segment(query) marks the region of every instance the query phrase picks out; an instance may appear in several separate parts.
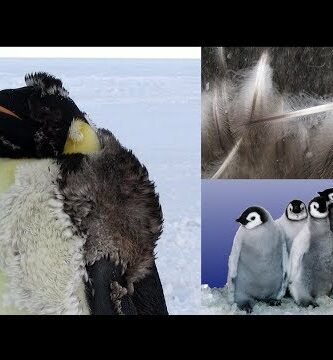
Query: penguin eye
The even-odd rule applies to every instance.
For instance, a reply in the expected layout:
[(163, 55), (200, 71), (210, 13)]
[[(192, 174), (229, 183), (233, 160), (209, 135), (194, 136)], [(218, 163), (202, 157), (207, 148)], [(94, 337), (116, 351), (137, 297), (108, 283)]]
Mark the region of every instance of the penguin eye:
[(329, 194), (329, 199), (332, 200), (333, 200), (333, 193)]
[(319, 207), (318, 203), (314, 203), (313, 207), (315, 208), (313, 209), (318, 209)]
[(252, 221), (255, 220), (255, 216), (253, 216), (249, 219)]

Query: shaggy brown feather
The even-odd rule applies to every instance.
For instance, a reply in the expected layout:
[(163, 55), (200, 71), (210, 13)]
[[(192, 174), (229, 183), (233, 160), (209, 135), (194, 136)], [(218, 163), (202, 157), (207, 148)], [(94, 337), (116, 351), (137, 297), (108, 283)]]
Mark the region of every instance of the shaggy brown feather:
[(127, 287), (130, 293), (133, 291), (133, 283), (145, 277), (153, 265), (156, 242), (160, 236), (162, 231), (163, 218), (158, 196), (155, 192), (154, 183), (149, 179), (147, 170), (138, 160), (131, 151), (124, 148), (108, 130), (97, 130), (102, 149), (99, 153), (91, 155), (66, 155), (60, 161), (62, 177), (59, 181), (60, 190), (64, 198), (64, 209), (71, 217), (80, 234), (86, 237), (85, 250), (86, 264), (92, 264), (103, 257), (110, 257), (116, 264), (120, 264), (127, 282)]

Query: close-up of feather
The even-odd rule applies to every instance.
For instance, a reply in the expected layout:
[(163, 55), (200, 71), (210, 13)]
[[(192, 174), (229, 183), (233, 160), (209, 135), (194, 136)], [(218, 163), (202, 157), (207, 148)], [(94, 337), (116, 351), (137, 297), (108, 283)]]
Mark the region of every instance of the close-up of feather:
[(333, 109), (332, 72), (333, 62), (332, 58), (333, 48), (265, 47), (232, 47), (218, 48), (202, 48), (202, 178), (225, 179), (244, 178), (331, 178), (333, 174), (333, 145), (331, 141)]

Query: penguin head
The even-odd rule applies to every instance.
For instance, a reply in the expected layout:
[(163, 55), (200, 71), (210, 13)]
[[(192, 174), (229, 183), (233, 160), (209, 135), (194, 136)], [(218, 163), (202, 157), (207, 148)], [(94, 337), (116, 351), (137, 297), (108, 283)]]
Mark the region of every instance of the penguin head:
[(328, 213), (328, 208), (326, 200), (323, 196), (318, 196), (311, 200), (308, 206), (309, 213), (313, 218), (318, 219), (322, 219), (327, 217), (329, 212)]
[(0, 157), (19, 158), (36, 158), (57, 157), (63, 154), (78, 153), (88, 153), (100, 150), (97, 136), (93, 128), (89, 123), (86, 116), (68, 95), (68, 91), (62, 86), (62, 81), (46, 73), (26, 74), (25, 81), (27, 86), (17, 89), (0, 90)]
[(318, 192), (319, 195), (325, 198), (328, 203), (329, 204), (333, 204), (333, 188), (329, 188), (323, 191)]
[(252, 229), (257, 227), (258, 226), (267, 222), (269, 218), (267, 213), (265, 209), (256, 206), (252, 206), (252, 207), (247, 208), (236, 221), (237, 222), (238, 222), (247, 229)]
[(288, 205), (285, 212), (287, 218), (292, 221), (299, 221), (307, 218), (308, 215), (306, 206), (305, 205), (302, 201), (298, 200), (292, 200)]

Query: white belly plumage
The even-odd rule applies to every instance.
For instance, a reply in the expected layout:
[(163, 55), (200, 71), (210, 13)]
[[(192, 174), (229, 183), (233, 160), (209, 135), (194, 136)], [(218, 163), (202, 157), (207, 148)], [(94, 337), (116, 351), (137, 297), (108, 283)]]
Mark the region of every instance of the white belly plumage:
[(35, 160), (25, 164), (21, 164), (16, 167), (14, 183), (5, 190), (0, 196), (0, 314), (12, 313), (47, 314), (89, 314), (89, 310), (85, 296), (84, 279), (86, 275), (83, 256), (84, 239), (73, 232), (74, 228), (69, 216), (63, 210), (63, 204), (62, 197), (59, 192), (56, 180), (59, 176), (59, 167), (53, 160)]

